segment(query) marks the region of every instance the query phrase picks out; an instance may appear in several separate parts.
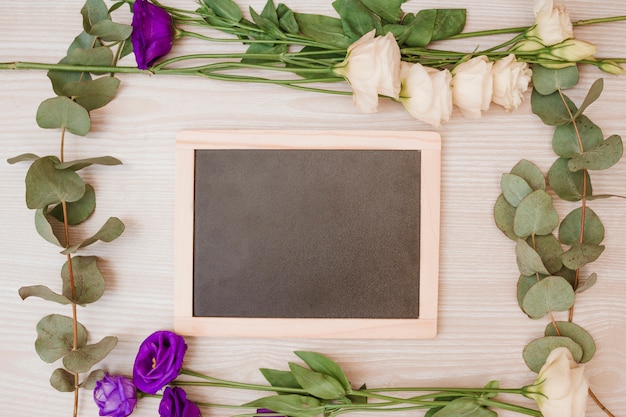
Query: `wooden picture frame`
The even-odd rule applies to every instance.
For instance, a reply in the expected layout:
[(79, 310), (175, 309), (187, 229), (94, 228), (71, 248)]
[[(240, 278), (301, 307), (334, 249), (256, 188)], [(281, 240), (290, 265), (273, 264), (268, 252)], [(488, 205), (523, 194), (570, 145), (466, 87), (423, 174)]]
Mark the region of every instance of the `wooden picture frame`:
[[(440, 206), (441, 144), (439, 135), (434, 132), (378, 131), (267, 131), (245, 130), (202, 130), (180, 132), (176, 140), (175, 258), (175, 291), (174, 330), (185, 335), (224, 337), (275, 338), (329, 338), (358, 339), (362, 338), (405, 339), (432, 338), (437, 332), (438, 282)], [(419, 248), (419, 313), (418, 318), (301, 318), (247, 317), (194, 317), (193, 299), (194, 285), (194, 239), (195, 159), (196, 151), (206, 149), (222, 150), (233, 149), (348, 150), (419, 150), (421, 157), (420, 169)]]

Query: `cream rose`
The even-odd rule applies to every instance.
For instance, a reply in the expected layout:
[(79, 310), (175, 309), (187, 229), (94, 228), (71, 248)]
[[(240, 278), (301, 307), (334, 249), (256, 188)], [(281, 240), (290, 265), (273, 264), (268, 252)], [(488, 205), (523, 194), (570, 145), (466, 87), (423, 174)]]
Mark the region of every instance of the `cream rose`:
[(425, 67), (417, 63), (412, 63), (402, 62), (401, 67), (401, 81), (402, 85), (400, 93), (399, 100), (410, 114), (417, 119), (434, 126), (440, 126), (442, 121), (448, 121), (452, 111), (452, 95), (451, 84), (452, 76), (448, 70), (437, 70), (433, 68)]
[(502, 106), (508, 111), (513, 110), (520, 106), (524, 99), (524, 94), (528, 89), (532, 74), (532, 71), (526, 62), (517, 62), (514, 54), (510, 54), (505, 58), (495, 61), (492, 68), (493, 78), (493, 90), (492, 101), (497, 104)]
[(528, 34), (527, 37), (537, 37), (542, 44), (549, 46), (556, 44), (573, 37), (573, 26), (569, 16), (564, 6), (560, 5), (555, 7), (552, 0), (536, 0), (534, 4), (535, 21), (535, 25)]
[(492, 62), (485, 56), (478, 56), (460, 64), (452, 70), (452, 94), (453, 104), (457, 106), (461, 111), (464, 117), (471, 119), (476, 119), (481, 117), (481, 111), (488, 111), (492, 97), (493, 87)]
[(577, 364), (574, 360), (568, 348), (560, 347), (552, 351), (540, 371), (534, 385), (527, 387), (526, 396), (535, 400), (544, 417), (584, 417), (586, 409), (586, 401), (588, 393), (588, 385), (584, 375), (584, 366)]
[(400, 71), (401, 56), (399, 47), (393, 35), (389, 32), (384, 36), (375, 37), (375, 31), (372, 30), (350, 46), (347, 51), (346, 59), (334, 68), (334, 73), (347, 79), (352, 88), (354, 103), (358, 110), (364, 113), (373, 113), (377, 111), (378, 101), (378, 96), (382, 95), (397, 99), (401, 88)]

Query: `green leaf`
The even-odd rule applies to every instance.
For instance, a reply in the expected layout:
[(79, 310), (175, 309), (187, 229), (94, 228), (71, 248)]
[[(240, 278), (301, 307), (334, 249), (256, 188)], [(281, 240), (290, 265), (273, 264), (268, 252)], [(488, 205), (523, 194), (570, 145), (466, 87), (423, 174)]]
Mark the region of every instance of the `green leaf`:
[(543, 263), (540, 256), (528, 243), (522, 239), (518, 239), (515, 250), (517, 259), (517, 264), (521, 274), (525, 276), (533, 275), (537, 273), (545, 275), (550, 275)]
[(60, 169), (70, 169), (74, 171), (77, 171), (86, 167), (93, 165), (93, 164), (109, 166), (113, 166), (123, 164), (119, 159), (109, 156), (104, 156), (102, 157), (98, 157), (81, 159), (72, 161), (62, 162), (55, 164), (55, 168)]
[(120, 85), (120, 80), (114, 77), (105, 76), (94, 80), (89, 80), (82, 82), (72, 82), (65, 84), (62, 88), (63, 95), (74, 98), (75, 101), (84, 108), (89, 111), (102, 107), (109, 103), (114, 97)]
[(522, 302), (522, 307), (525, 313), (530, 317), (534, 319), (540, 318), (553, 311), (566, 311), (574, 305), (575, 299), (575, 294), (570, 284), (563, 278), (559, 276), (549, 276), (534, 284), (528, 291)]
[(71, 202), (79, 200), (85, 194), (85, 185), (81, 177), (72, 170), (59, 170), (54, 167), (59, 161), (56, 157), (50, 156), (41, 158), (33, 163), (30, 167), (26, 175), (25, 181), (26, 185), (26, 201), (27, 207), (32, 209), (47, 208), (48, 205), (55, 204), (65, 201)]
[(403, 12), (400, 6), (407, 0), (361, 0), (362, 3), (371, 11), (378, 16), (384, 21), (390, 23), (399, 23), (403, 16)]
[(107, 20), (103, 20), (90, 27), (89, 34), (93, 35), (105, 41), (109, 42), (122, 41), (128, 38), (132, 32), (132, 26), (118, 23)]
[(83, 380), (79, 385), (80, 387), (88, 390), (92, 390), (94, 389), (97, 382), (98, 381), (103, 379), (105, 375), (105, 372), (101, 369), (96, 369), (89, 374), (88, 377)]
[(295, 13), (290, 8), (285, 5), (281, 3), (277, 8), (277, 12), (279, 19), (279, 27), (285, 32), (291, 34), (298, 34), (299, 30), (299, 27), (295, 17)]
[(567, 124), (572, 120), (572, 116), (576, 113), (577, 109), (574, 103), (565, 95), (561, 99), (561, 95), (557, 92), (545, 96), (533, 89), (531, 96), (531, 106), (533, 113), (537, 114), (545, 125), (556, 126)]
[(540, 278), (535, 275), (530, 276), (526, 276), (520, 275), (517, 284), (517, 299), (519, 307), (523, 310), (523, 300), (527, 293), (530, 288), (538, 282), (540, 281)]
[(431, 41), (443, 40), (462, 32), (464, 28), (466, 20), (466, 9), (436, 9), (436, 18)]
[(363, 5), (360, 0), (335, 0), (332, 4), (335, 9), (340, 16), (344, 33), (354, 41), (366, 34), (375, 29), (377, 35), (382, 34), (382, 26), (379, 18), (371, 12), (368, 8)]
[(281, 414), (292, 417), (313, 417), (322, 414), (325, 408), (318, 399), (308, 396), (293, 394), (278, 395), (260, 398), (251, 402), (244, 404), (243, 407), (260, 408), (266, 408)]
[(60, 392), (73, 392), (75, 389), (74, 374), (73, 374), (62, 368), (57, 368), (52, 374), (50, 379), (50, 383), (53, 388)]
[(582, 348), (574, 341), (568, 337), (552, 336), (548, 336), (534, 340), (525, 347), (523, 351), (523, 357), (528, 367), (533, 371), (538, 373), (546, 360), (551, 351), (559, 347), (565, 347), (569, 349), (575, 361), (579, 362), (582, 357)]
[(250, 13), (254, 23), (268, 35), (272, 38), (276, 39), (280, 39), (284, 38), (284, 35), (280, 29), (278, 25), (278, 21), (274, 22), (273, 19), (268, 18), (264, 16), (260, 15), (256, 12), (250, 7)]
[[(69, 225), (76, 225), (81, 223), (91, 216), (95, 209), (96, 205), (96, 200), (95, 191), (91, 185), (86, 184), (85, 192), (82, 198), (77, 201), (66, 203), (66, 207)], [(59, 221), (64, 223), (64, 217), (62, 205), (58, 204), (51, 210), (47, 213)]]
[(110, 20), (109, 12), (106, 5), (103, 0), (86, 0), (85, 4), (81, 9), (81, 13), (83, 17), (83, 27), (86, 32), (90, 31), (92, 26), (97, 23), (106, 20)]
[(600, 96), (602, 92), (603, 88), (603, 79), (600, 78), (593, 83), (585, 98), (583, 102), (574, 116), (574, 120), (579, 116), (585, 111), (587, 107), (597, 100)]
[(322, 44), (326, 44), (340, 48), (347, 48), (353, 41), (344, 34), (343, 28), (341, 20), (333, 17), (315, 14), (311, 14), (295, 13), (295, 18), (302, 34), (308, 38), (313, 39)]
[(70, 371), (78, 373), (83, 373), (88, 371), (96, 364), (106, 357), (115, 347), (117, 343), (117, 338), (113, 336), (106, 336), (99, 343), (83, 346), (77, 350), (73, 350), (66, 355), (63, 360), (64, 366)]
[(579, 269), (585, 265), (594, 261), (601, 255), (604, 250), (604, 246), (588, 244), (575, 244), (563, 254), (563, 264), (573, 270)]
[[(113, 64), (114, 59), (113, 54), (110, 48), (101, 46), (85, 49), (78, 47), (70, 47), (68, 51), (68, 55), (59, 61), (60, 64), (82, 65), (109, 66)], [(67, 83), (80, 82), (91, 80), (91, 76), (88, 72), (72, 71), (68, 72), (62, 71), (49, 71), (47, 74), (52, 83), (54, 92), (60, 96), (64, 95), (62, 90)]]
[(548, 173), (548, 182), (557, 195), (563, 200), (575, 202), (580, 200), (585, 196), (591, 196), (593, 192), (589, 175), (587, 171), (581, 171), (573, 172), (568, 169), (568, 160), (564, 158), (559, 158), (552, 165)]
[(274, 44), (256, 43), (252, 43), (246, 51), (246, 55), (253, 55), (250, 57), (245, 57), (241, 59), (241, 62), (247, 64), (260, 64), (270, 62), (275, 62), (275, 60), (267, 58), (261, 58), (252, 56), (258, 54), (264, 54), (279, 55), (288, 51), (288, 46), (285, 44)]
[(568, 161), (568, 168), (572, 171), (578, 171), (583, 169), (596, 170), (601, 170), (606, 169), (616, 164), (621, 158), (623, 154), (623, 145), (621, 137), (617, 135), (612, 135), (594, 148), (574, 157)]
[(89, 114), (86, 109), (66, 97), (56, 97), (43, 101), (40, 105), (37, 111), (36, 119), (38, 124), (41, 128), (63, 128), (74, 134), (81, 136), (85, 136), (89, 132), (90, 126), (90, 119)]
[(241, 10), (237, 3), (231, 0), (203, 0), (204, 4), (214, 11), (216, 15), (220, 17), (228, 20), (234, 22), (239, 22), (243, 18)]
[(300, 358), (314, 371), (322, 373), (331, 376), (341, 383), (346, 392), (350, 392), (352, 390), (351, 385), (347, 377), (341, 368), (336, 362), (325, 356), (315, 352), (303, 351), (296, 351), (295, 354)]
[(559, 156), (565, 158), (571, 158), (595, 147), (602, 143), (604, 139), (602, 130), (588, 118), (582, 114), (576, 119), (575, 124), (570, 123), (556, 127), (552, 141), (552, 146), (555, 153)]
[(575, 270), (570, 269), (565, 266), (563, 266), (559, 271), (553, 274), (554, 275), (562, 277), (573, 287), (571, 288), (575, 288), (576, 283), (577, 279), (577, 274)]
[[(571, 246), (581, 243), (581, 234), (583, 243), (594, 245), (598, 245), (604, 240), (604, 227), (601, 221), (597, 215), (592, 209), (585, 207), (584, 212), (581, 206), (568, 214), (561, 223), (559, 229), (559, 239), (563, 244)], [(584, 233), (583, 230), (583, 211), (584, 213)]]
[(74, 253), (79, 249), (90, 245), (98, 241), (110, 242), (118, 238), (123, 232), (125, 227), (122, 221), (115, 217), (110, 217), (96, 234), (78, 244), (70, 246), (60, 253), (65, 254)]
[[(500, 385), (499, 381), (495, 380), (492, 380), (487, 383), (484, 388), (490, 390), (495, 389), (499, 389)], [(494, 398), (499, 394), (496, 392), (485, 392), (480, 395), (481, 398), (491, 399), (489, 398)]]
[(531, 193), (521, 201), (517, 208), (514, 219), (514, 231), (517, 236), (525, 238), (531, 235), (546, 235), (551, 233), (557, 226), (559, 222), (558, 215), (553, 205), (552, 199), (548, 193), (542, 190), (538, 190)]
[(24, 162), (26, 161), (31, 162), (41, 158), (39, 156), (32, 153), (24, 153), (26, 154), (21, 154), (17, 156), (7, 159), (8, 164), (14, 164), (20, 162)]
[[(291, 372), (287, 371), (277, 370), (265, 368), (261, 368), (260, 371), (265, 378), (270, 384), (272, 386), (276, 387), (293, 388), (297, 389), (301, 388), (297, 381)], [(282, 393), (278, 393), (279, 395)]]
[(589, 361), (594, 355), (596, 350), (596, 346), (592, 336), (588, 332), (578, 325), (572, 322), (564, 321), (556, 321), (556, 328), (554, 323), (549, 323), (545, 330), (545, 336), (561, 336), (570, 338), (580, 346), (582, 350), (582, 356), (579, 362), (584, 363)]
[(41, 298), (45, 300), (55, 302), (63, 305), (67, 305), (71, 302), (68, 298), (62, 295), (56, 293), (47, 287), (42, 285), (31, 286), (21, 287), (19, 290), (19, 295), (23, 300), (27, 298), (32, 296)]
[(426, 10), (421, 10), (416, 14), (407, 14), (404, 18), (401, 25), (389, 25), (385, 26), (385, 30), (390, 30), (396, 37), (399, 43), (409, 47), (426, 47), (432, 40), (435, 27), (435, 23), (437, 19), (437, 10), (433, 9)]
[(529, 184), (527, 183), (525, 179), (519, 176), (511, 174), (503, 174), (501, 180), (501, 186), (502, 192), (507, 201), (514, 207), (518, 207), (521, 201), (530, 194), (533, 190)]
[(571, 66), (560, 69), (551, 69), (538, 65), (533, 66), (532, 79), (534, 89), (541, 95), (549, 95), (555, 92), (559, 89), (566, 89), (574, 86), (578, 83), (579, 77), (579, 72), (577, 66)]
[(537, 165), (527, 160), (522, 160), (516, 164), (511, 171), (511, 174), (523, 178), (532, 189), (533, 190), (546, 190), (546, 182), (544, 176), (542, 172), (537, 166)]
[(262, 17), (272, 22), (275, 27), (278, 27), (279, 23), (278, 17), (278, 13), (273, 1), (274, 0), (267, 0), (267, 1), (261, 14)]
[[(545, 275), (553, 275), (560, 271), (562, 267), (562, 256), (563, 250), (557, 238), (552, 233), (544, 236), (534, 236), (534, 248), (541, 258), (543, 264), (549, 273)], [(528, 237), (527, 243), (533, 246), (533, 237)]]
[(105, 281), (103, 276), (97, 266), (97, 258), (94, 256), (73, 256), (71, 260), (74, 288), (72, 293), (69, 264), (67, 261), (63, 266), (61, 274), (63, 282), (63, 295), (78, 304), (83, 305), (95, 302), (101, 297), (104, 292), (105, 286)]
[(454, 400), (450, 402), (433, 415), (433, 417), (465, 417), (472, 416), (477, 411), (481, 408), (479, 401), (475, 398), (466, 397), (462, 397)]
[(501, 194), (496, 201), (494, 208), (494, 217), (496, 225), (509, 239), (516, 240), (517, 236), (514, 231), (514, 221), (515, 209), (506, 199), (503, 194)]
[(42, 237), (47, 241), (59, 247), (63, 247), (55, 233), (52, 226), (49, 221), (47, 215), (43, 214), (45, 209), (36, 209), (35, 214), (35, 224), (36, 230), (41, 237)]
[[(45, 317), (40, 320), (37, 325), (37, 332), (38, 336), (35, 342), (35, 348), (39, 356), (44, 362), (51, 363), (61, 358), (71, 351), (73, 347), (73, 320), (68, 317), (56, 314), (52, 314)], [(84, 346), (87, 341), (87, 331), (79, 322), (77, 326), (78, 336), (78, 347)]]
[(584, 283), (576, 288), (575, 292), (577, 293), (581, 293), (593, 287), (597, 281), (597, 275), (596, 273), (592, 273), (584, 282)]
[(289, 363), (290, 370), (301, 387), (313, 396), (323, 399), (333, 400), (341, 398), (345, 396), (346, 392), (339, 381), (330, 376), (320, 372), (316, 372), (293, 363)]

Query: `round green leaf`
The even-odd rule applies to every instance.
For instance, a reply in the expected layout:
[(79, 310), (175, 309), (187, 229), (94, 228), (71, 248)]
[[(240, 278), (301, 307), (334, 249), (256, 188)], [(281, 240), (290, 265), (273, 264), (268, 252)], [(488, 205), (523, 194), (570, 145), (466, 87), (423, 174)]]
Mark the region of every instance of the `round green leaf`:
[(593, 191), (589, 175), (587, 171), (583, 171), (571, 172), (568, 166), (568, 159), (562, 158), (558, 158), (551, 167), (548, 173), (548, 182), (558, 196), (567, 201), (577, 201), (581, 200), (583, 196), (591, 196)]
[(582, 233), (582, 243), (594, 245), (598, 245), (604, 240), (604, 227), (601, 221), (597, 215), (592, 209), (585, 207), (584, 212), (585, 216), (584, 225), (584, 234), (582, 226), (583, 222), (582, 220), (583, 208), (579, 207), (568, 214), (563, 220), (560, 225), (558, 234), (560, 240), (563, 244), (571, 246), (580, 243)]
[(61, 247), (63, 246), (60, 242), (59, 238), (57, 237), (48, 217), (44, 213), (44, 209), (36, 209), (35, 214), (35, 226), (37, 233), (47, 241), (57, 246)]
[(53, 388), (60, 392), (72, 392), (75, 390), (75, 386), (74, 375), (66, 370), (62, 368), (57, 368), (52, 374), (50, 379), (50, 383)]
[(42, 285), (31, 286), (21, 287), (19, 290), (19, 295), (23, 300), (29, 297), (33, 296), (37, 297), (64, 305), (70, 304), (70, 300), (66, 297), (62, 295), (56, 293), (47, 287)]
[[(96, 200), (95, 191), (91, 185), (86, 184), (85, 188), (85, 192), (82, 198), (77, 201), (68, 203), (66, 204), (67, 208), (68, 222), (69, 225), (76, 225), (81, 223), (91, 216), (95, 209), (96, 205)], [(62, 205), (59, 204), (47, 213), (62, 223), (64, 220)]]
[(514, 207), (517, 207), (521, 201), (533, 191), (533, 190), (526, 180), (519, 176), (511, 174), (502, 174), (501, 183), (502, 192), (507, 201)]
[[(587, 117), (583, 115), (576, 119), (576, 128), (572, 122), (555, 128), (555, 130), (552, 141), (552, 146), (555, 153), (559, 156), (565, 158), (571, 158), (595, 147), (602, 143), (604, 138), (602, 130)], [(580, 144), (579, 141), (579, 134), (580, 136)], [(581, 150), (581, 144), (583, 149)]]
[(106, 357), (113, 349), (117, 343), (117, 338), (113, 336), (106, 336), (98, 343), (90, 345), (86, 345), (76, 350), (73, 350), (63, 357), (63, 365), (69, 370), (76, 373), (83, 373), (88, 371), (96, 364)]
[(579, 76), (578, 68), (575, 66), (571, 66), (560, 69), (552, 69), (546, 68), (540, 65), (535, 65), (533, 68), (532, 78), (533, 86), (541, 95), (548, 95), (553, 93), (559, 89), (566, 89), (572, 87), (577, 84)]
[[(543, 264), (548, 271), (548, 275), (553, 275), (562, 269), (562, 256), (563, 250), (558, 240), (553, 234), (543, 236), (535, 236), (534, 243), (535, 250), (539, 255)], [(527, 241), (529, 245), (532, 243), (532, 237), (529, 237)]]
[(101, 297), (105, 289), (105, 280), (98, 268), (95, 256), (75, 256), (71, 257), (74, 287), (73, 293), (70, 285), (69, 266), (67, 261), (63, 266), (62, 270), (63, 290), (63, 295), (78, 304), (83, 305), (95, 302)]
[(578, 286), (576, 289), (576, 293), (580, 293), (585, 291), (594, 286), (597, 281), (597, 275), (596, 273), (592, 273), (584, 282), (583, 284)]
[(597, 146), (583, 153), (572, 158), (568, 163), (568, 168), (572, 171), (578, 171), (583, 169), (596, 170), (601, 170), (606, 169), (616, 164), (621, 158), (623, 154), (623, 145), (621, 137), (617, 135), (612, 135)]
[(89, 374), (88, 377), (83, 380), (79, 385), (80, 387), (88, 390), (92, 390), (95, 388), (96, 382), (103, 379), (105, 375), (105, 371), (101, 369), (96, 369)]
[(582, 356), (579, 362), (584, 363), (589, 361), (594, 355), (596, 350), (596, 346), (592, 336), (588, 332), (578, 325), (572, 322), (564, 321), (558, 321), (555, 328), (554, 323), (549, 323), (545, 330), (545, 336), (561, 336), (570, 338), (582, 348)]
[(585, 265), (594, 261), (601, 255), (604, 250), (604, 246), (587, 244), (575, 244), (563, 254), (563, 264), (570, 269), (575, 270), (579, 269)]
[(523, 310), (523, 300), (527, 293), (529, 289), (537, 283), (541, 279), (536, 275), (528, 276), (520, 275), (517, 284), (517, 296), (518, 304)]
[(543, 279), (531, 287), (527, 292), (522, 302), (522, 307), (525, 313), (530, 317), (534, 319), (540, 318), (552, 311), (563, 311), (567, 310), (573, 306), (575, 301), (575, 296), (573, 288), (563, 277), (557, 276), (548, 276)]
[(506, 200), (503, 194), (501, 194), (496, 201), (494, 208), (494, 217), (496, 225), (509, 239), (515, 240), (519, 237), (515, 236), (513, 224), (515, 212), (515, 208)]
[[(45, 317), (40, 320), (37, 325), (37, 332), (38, 336), (35, 342), (35, 347), (36, 351), (42, 360), (48, 363), (51, 363), (63, 357), (73, 349), (73, 320), (68, 317), (56, 314), (52, 314)], [(84, 346), (87, 342), (87, 330), (78, 322), (78, 347)]]
[(64, 128), (68, 131), (79, 136), (84, 136), (89, 132), (90, 126), (90, 119), (88, 111), (80, 105), (65, 96), (48, 99), (42, 102), (37, 110), (36, 121), (41, 128)]
[(132, 26), (124, 24), (117, 23), (109, 20), (103, 20), (94, 24), (88, 32), (92, 35), (96, 36), (104, 41), (122, 41), (128, 38), (132, 32)]
[(527, 243), (522, 239), (518, 239), (515, 250), (517, 259), (517, 264), (521, 274), (527, 276), (529, 276), (538, 273), (544, 275), (549, 275), (549, 274), (538, 253)]
[(533, 190), (545, 190), (546, 186), (546, 182), (543, 174), (539, 168), (533, 163), (527, 160), (522, 160), (516, 164), (511, 171), (511, 174), (516, 175), (524, 179)]
[(56, 169), (54, 165), (59, 162), (57, 158), (52, 156), (42, 158), (32, 163), (25, 177), (26, 189), (26, 203), (28, 208), (35, 209), (43, 209), (52, 204), (57, 204), (63, 201), (71, 202), (79, 200), (85, 194), (85, 185), (81, 177), (72, 170), (62, 170)]
[(73, 98), (80, 105), (84, 108), (89, 111), (102, 107), (109, 103), (114, 97), (120, 85), (120, 80), (114, 77), (105, 76), (94, 80), (89, 80), (81, 82), (71, 82), (64, 85), (62, 89), (64, 95)]
[(577, 109), (574, 103), (566, 96), (561, 97), (561, 95), (557, 92), (547, 95), (542, 95), (534, 88), (531, 95), (531, 106), (533, 113), (537, 114), (544, 124), (551, 126), (559, 126), (569, 123), (572, 119), (572, 115), (576, 113)]
[(556, 336), (548, 336), (534, 340), (525, 347), (523, 351), (523, 358), (529, 368), (533, 371), (537, 373), (540, 371), (551, 351), (559, 347), (565, 347), (569, 349), (575, 361), (579, 362), (583, 355), (581, 346), (568, 337)]
[(557, 227), (559, 222), (558, 215), (553, 205), (552, 199), (548, 193), (542, 190), (536, 190), (531, 193), (520, 202), (517, 208), (514, 219), (514, 231), (516, 235), (525, 238), (531, 235), (545, 235), (549, 234)]

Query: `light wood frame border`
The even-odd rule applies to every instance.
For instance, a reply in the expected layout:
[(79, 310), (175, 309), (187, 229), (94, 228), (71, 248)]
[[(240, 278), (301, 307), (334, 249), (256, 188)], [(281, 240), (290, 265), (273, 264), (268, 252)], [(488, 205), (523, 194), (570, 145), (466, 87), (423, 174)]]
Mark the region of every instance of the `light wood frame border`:
[[(380, 131), (310, 131), (204, 130), (179, 132), (176, 141), (175, 258), (174, 329), (181, 334), (218, 337), (281, 338), (404, 339), (433, 338), (437, 332), (440, 212), (441, 143), (439, 134), (432, 132)], [(193, 257), (194, 201), (194, 161), (196, 149), (352, 149), (421, 150), (420, 269), (419, 318), (415, 319), (252, 318), (193, 317)]]

